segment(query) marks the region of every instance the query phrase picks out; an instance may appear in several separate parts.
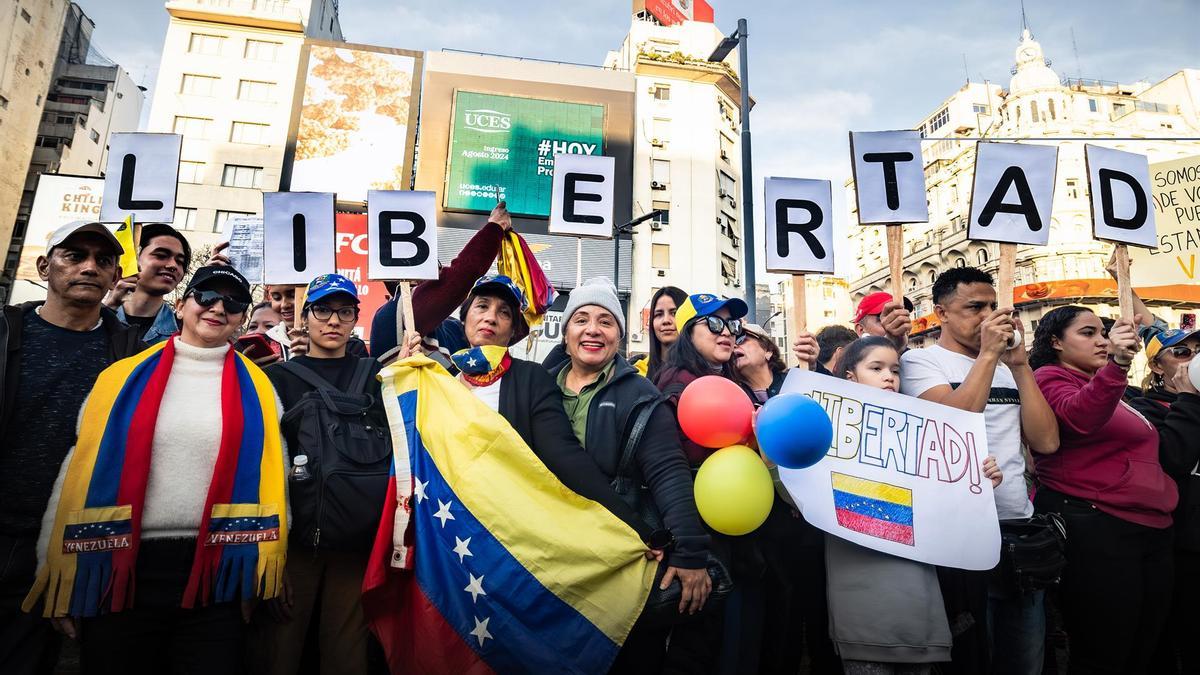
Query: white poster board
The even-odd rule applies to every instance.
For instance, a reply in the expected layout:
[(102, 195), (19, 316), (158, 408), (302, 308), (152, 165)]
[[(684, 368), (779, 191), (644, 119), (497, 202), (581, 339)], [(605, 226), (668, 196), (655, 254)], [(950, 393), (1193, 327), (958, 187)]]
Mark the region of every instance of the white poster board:
[(173, 222), (182, 136), (176, 133), (112, 133), (109, 143), (109, 154), (105, 176), (104, 196), (101, 207), (100, 220), (106, 222), (121, 222), (132, 213), (136, 223), (161, 222)]
[(1154, 249), (1158, 244), (1155, 220), (1155, 211), (1152, 207), (1148, 158), (1144, 155), (1087, 144), (1085, 150), (1095, 239)]
[(831, 534), (878, 551), (929, 564), (973, 570), (989, 570), (998, 563), (1000, 550), (999, 523), (990, 481), (983, 476), (981, 466), (988, 453), (984, 416), (804, 370), (791, 370), (781, 391), (804, 394), (819, 402), (829, 415), (834, 427), (833, 444), (823, 460), (805, 470), (780, 469), (780, 477), (808, 522)]
[(594, 156), (574, 154), (556, 154), (554, 160), (551, 209), (548, 233), (607, 239), (612, 239), (614, 220), (615, 157), (607, 156)]
[(433, 191), (394, 191), (370, 190), (367, 195), (368, 213), (368, 279), (373, 280), (409, 280), (434, 279), (438, 278), (436, 207), (436, 197)]
[(977, 146), (968, 231), (968, 239), (1045, 246), (1049, 239), (1058, 150), (1057, 146), (992, 142), (978, 142)]
[(37, 258), (47, 253), (46, 245), (50, 234), (63, 225), (76, 220), (99, 221), (104, 181), (99, 178), (49, 174), (40, 174), (24, 235), (16, 278), (42, 283), (36, 267)]
[(232, 266), (242, 274), (250, 284), (263, 284), (264, 233), (263, 218), (258, 216), (237, 216), (226, 219), (221, 236), (222, 240), (230, 243), (225, 252)]
[(819, 273), (832, 274), (834, 270), (832, 188), (831, 181), (823, 180), (777, 177), (767, 177), (765, 181), (766, 251), (766, 267), (768, 272), (797, 274), (806, 273)]
[(921, 136), (915, 131), (881, 131), (877, 132), (849, 132), (859, 224), (893, 224), (925, 222), (929, 220), (921, 146)]
[(311, 192), (263, 192), (264, 250), (264, 281), (269, 284), (306, 285), (318, 275), (336, 272), (335, 243), (336, 232), (334, 214), (335, 194)]
[(1200, 221), (1200, 155), (1157, 164), (1150, 166), (1153, 205), (1156, 212), (1157, 249), (1134, 248), (1130, 250), (1132, 279), (1135, 287), (1186, 284), (1195, 284), (1200, 277), (1197, 261), (1200, 256), (1200, 232), (1196, 229)]

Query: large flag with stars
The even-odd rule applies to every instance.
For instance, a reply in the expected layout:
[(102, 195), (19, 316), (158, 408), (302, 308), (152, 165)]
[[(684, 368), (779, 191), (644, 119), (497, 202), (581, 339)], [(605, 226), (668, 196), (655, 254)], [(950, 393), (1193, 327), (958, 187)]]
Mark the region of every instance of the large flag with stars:
[(363, 606), (372, 628), (384, 646), (392, 673), (606, 673), (645, 603), (656, 571), (635, 531), (598, 504), (563, 487), (507, 422), (430, 359), (419, 355), (396, 363), (382, 371), (383, 391), (395, 452), (392, 483), (363, 586)]

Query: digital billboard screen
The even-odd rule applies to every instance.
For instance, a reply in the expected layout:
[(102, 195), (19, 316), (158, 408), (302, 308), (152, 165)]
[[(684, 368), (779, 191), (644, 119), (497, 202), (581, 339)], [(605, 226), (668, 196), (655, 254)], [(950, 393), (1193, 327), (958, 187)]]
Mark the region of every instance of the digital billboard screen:
[(465, 91), (456, 91), (447, 165), (443, 207), (447, 209), (488, 212), (498, 200), (505, 200), (511, 213), (524, 216), (549, 217), (555, 154), (604, 155), (605, 105), (598, 105)]

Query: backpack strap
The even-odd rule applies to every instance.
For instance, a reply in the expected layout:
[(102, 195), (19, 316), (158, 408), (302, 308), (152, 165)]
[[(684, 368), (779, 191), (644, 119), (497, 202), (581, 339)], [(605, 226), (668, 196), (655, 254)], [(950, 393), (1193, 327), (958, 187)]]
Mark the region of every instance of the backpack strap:
[(319, 391), (330, 391), (336, 393), (342, 393), (327, 380), (314, 371), (303, 365), (294, 361), (286, 361), (279, 364), (279, 367), (292, 374)]
[(648, 424), (652, 414), (662, 400), (657, 398), (648, 402), (639, 408), (616, 470), (616, 477), (628, 479), (632, 478), (630, 469), (633, 463), (637, 448)]
[(354, 393), (364, 393), (370, 383), (370, 379), (372, 366), (375, 360), (369, 357), (363, 357), (358, 359), (354, 373), (349, 386), (349, 392)]

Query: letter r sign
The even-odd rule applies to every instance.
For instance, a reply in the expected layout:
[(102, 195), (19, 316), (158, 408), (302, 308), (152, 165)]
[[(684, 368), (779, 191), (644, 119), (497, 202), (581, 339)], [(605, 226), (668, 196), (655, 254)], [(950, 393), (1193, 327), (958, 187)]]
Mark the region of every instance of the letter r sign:
[(615, 162), (613, 157), (570, 154), (560, 154), (555, 157), (551, 211), (548, 231), (553, 234), (561, 234), (597, 238), (611, 238), (613, 229)]
[(368, 195), (368, 251), (369, 257), (368, 278), (372, 280), (411, 280), (436, 279), (438, 275), (436, 211), (435, 192), (413, 191), (369, 190)]
[(827, 180), (769, 177), (765, 181), (766, 249), (766, 266), (768, 271), (788, 274), (817, 273), (833, 274), (834, 270), (832, 204), (832, 184)]

